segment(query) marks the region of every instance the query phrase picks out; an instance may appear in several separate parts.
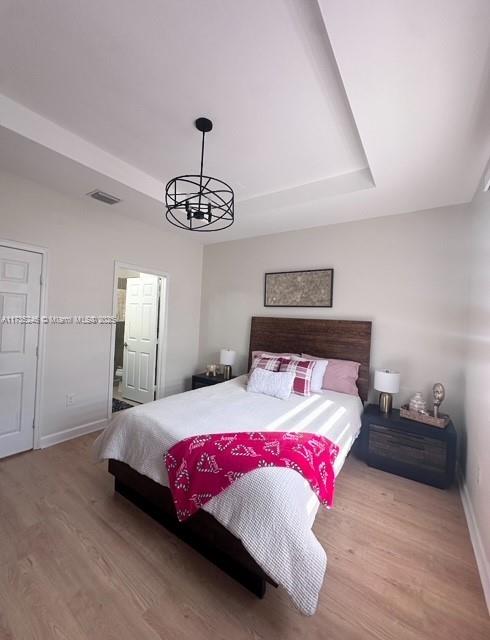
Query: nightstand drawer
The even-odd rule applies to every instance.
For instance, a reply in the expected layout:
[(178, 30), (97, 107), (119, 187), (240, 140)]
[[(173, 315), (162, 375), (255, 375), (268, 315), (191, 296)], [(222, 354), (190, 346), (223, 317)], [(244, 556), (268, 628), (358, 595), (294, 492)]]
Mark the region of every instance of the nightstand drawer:
[(377, 405), (368, 405), (365, 409), (362, 417), (361, 450), (368, 465), (385, 471), (442, 488), (448, 488), (453, 481), (455, 468), (457, 437), (456, 431), (451, 420), (445, 429), (440, 429), (400, 417), (400, 410), (394, 409), (388, 414), (381, 414)]
[(192, 389), (197, 389), (199, 388), (211, 386), (215, 384), (217, 384), (216, 383), (212, 381), (208, 382), (199, 381), (195, 381), (194, 380)]
[[(226, 381), (223, 375), (217, 375), (213, 376), (203, 373), (199, 374), (192, 375), (192, 390), (210, 386), (221, 383), (226, 382)], [(233, 375), (230, 379), (234, 379)]]
[(394, 461), (415, 465), (420, 468), (436, 471), (445, 471), (447, 455), (447, 448), (445, 442), (424, 436), (408, 433), (379, 425), (370, 424), (368, 446), (369, 455), (388, 458)]

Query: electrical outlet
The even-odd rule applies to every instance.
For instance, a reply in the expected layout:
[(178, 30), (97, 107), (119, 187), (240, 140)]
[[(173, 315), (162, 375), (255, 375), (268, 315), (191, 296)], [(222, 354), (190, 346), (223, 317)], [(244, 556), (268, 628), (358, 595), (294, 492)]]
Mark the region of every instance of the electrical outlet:
[(71, 393), (66, 395), (66, 405), (67, 407), (72, 406), (74, 402), (75, 394), (73, 393)]

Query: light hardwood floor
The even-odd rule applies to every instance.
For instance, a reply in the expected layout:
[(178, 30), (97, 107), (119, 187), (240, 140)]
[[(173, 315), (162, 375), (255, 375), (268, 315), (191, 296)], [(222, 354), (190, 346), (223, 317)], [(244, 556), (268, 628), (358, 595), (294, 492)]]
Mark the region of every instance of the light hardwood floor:
[(350, 457), (338, 481), (335, 510), (320, 512), (314, 528), (328, 555), (328, 569), (316, 616), (306, 618), (295, 610), (283, 590), (270, 588), (261, 602), (118, 495), (113, 494), (112, 481), (102, 465), (91, 464), (90, 451), (93, 434), (43, 451), (31, 452), (0, 461), (0, 639), (131, 640), (267, 639), (384, 640), (489, 640), (490, 620), (486, 609), (460, 501), (456, 490), (445, 492), (374, 470)]

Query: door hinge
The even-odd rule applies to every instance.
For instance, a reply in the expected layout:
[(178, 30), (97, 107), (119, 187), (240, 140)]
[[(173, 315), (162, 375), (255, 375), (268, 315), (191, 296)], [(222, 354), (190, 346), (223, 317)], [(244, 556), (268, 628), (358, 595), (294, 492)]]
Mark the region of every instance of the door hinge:
[(34, 431), (35, 427), (35, 419), (33, 419), (32, 428)]
[(36, 346), (36, 353), (35, 351), (36, 355), (36, 358), (40, 357), (39, 356), (39, 348), (40, 347)]
[(40, 275), (40, 285), (44, 284), (43, 283), (43, 278), (41, 273)]

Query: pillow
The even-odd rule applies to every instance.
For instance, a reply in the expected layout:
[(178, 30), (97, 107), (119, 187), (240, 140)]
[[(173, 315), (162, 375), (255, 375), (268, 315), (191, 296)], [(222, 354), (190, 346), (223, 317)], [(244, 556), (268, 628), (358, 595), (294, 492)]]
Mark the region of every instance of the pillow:
[(314, 357), (307, 356), (304, 354), (302, 360), (313, 360), (314, 364), (311, 380), (311, 392), (316, 393), (320, 393), (323, 389), (323, 382), (325, 374), (326, 369), (328, 365), (328, 360)]
[(252, 352), (252, 362), (254, 361), (256, 357), (264, 356), (271, 357), (283, 357), (288, 358), (299, 357), (300, 355), (301, 354), (285, 353), (277, 353), (258, 350), (256, 350)]
[(271, 357), (263, 355), (255, 358), (252, 363), (250, 371), (251, 374), (256, 368), (264, 369), (276, 372), (279, 371), (281, 360), (280, 356), (275, 357)]
[(294, 372), (275, 372), (257, 367), (252, 372), (249, 377), (247, 387), (247, 392), (259, 393), (285, 400), (290, 397), (295, 377)]
[(282, 358), (281, 359), (279, 372), (293, 372), (294, 374), (293, 392), (299, 395), (305, 396), (309, 396), (311, 392), (311, 379), (313, 370), (315, 363), (313, 360), (294, 360)]
[[(356, 384), (359, 374), (360, 363), (352, 361), (332, 359), (329, 358), (323, 381), (323, 388), (329, 390), (335, 391), (352, 395), (358, 395), (358, 389)], [(303, 353), (303, 357), (313, 357), (307, 356)]]

